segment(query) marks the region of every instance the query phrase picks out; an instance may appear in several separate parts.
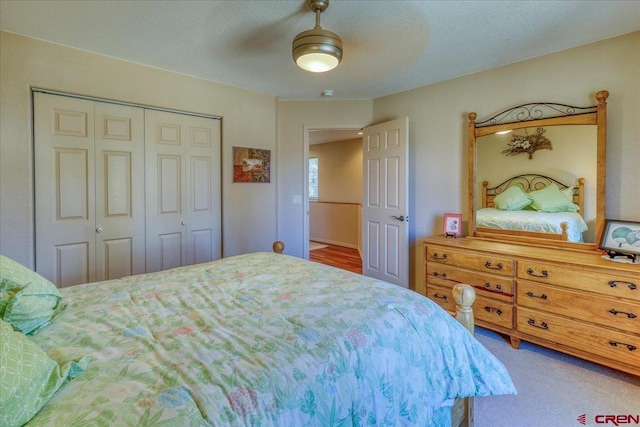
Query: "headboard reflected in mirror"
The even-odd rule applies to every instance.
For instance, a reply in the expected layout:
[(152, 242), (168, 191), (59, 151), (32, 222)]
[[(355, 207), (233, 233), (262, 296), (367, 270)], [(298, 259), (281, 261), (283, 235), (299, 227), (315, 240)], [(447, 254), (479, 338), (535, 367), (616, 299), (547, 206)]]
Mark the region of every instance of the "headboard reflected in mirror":
[(596, 93), (597, 105), (580, 107), (563, 104), (543, 102), (525, 104), (505, 110), (485, 120), (476, 121), (476, 113), (469, 113), (469, 236), (588, 250), (596, 250), (605, 220), (606, 132), (606, 103), (609, 93), (603, 90)]

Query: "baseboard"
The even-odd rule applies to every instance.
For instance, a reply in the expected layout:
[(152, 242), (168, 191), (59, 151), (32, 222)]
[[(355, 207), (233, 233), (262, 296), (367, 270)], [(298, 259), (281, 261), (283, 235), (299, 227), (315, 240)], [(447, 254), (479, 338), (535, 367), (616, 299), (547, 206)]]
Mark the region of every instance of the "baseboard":
[(314, 237), (310, 237), (310, 241), (327, 244), (345, 247), (353, 249), (359, 249), (357, 245), (348, 243), (342, 242), (333, 241), (328, 239), (323, 239)]

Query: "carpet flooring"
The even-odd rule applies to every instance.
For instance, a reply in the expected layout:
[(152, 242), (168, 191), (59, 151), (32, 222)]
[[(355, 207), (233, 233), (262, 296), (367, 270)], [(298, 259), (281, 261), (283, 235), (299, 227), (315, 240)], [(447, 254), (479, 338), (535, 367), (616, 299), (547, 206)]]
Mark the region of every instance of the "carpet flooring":
[[(640, 416), (640, 377), (625, 373), (532, 344), (523, 341), (519, 350), (513, 349), (505, 338), (498, 334), (482, 328), (476, 328), (476, 338), (501, 360), (510, 373), (518, 392), (517, 396), (489, 396), (475, 399), (475, 427), (573, 427), (603, 425), (606, 418), (595, 416), (602, 415), (627, 415)], [(619, 423), (620, 426), (640, 426), (633, 419), (631, 423)], [(606, 424), (614, 425), (610, 421)]]

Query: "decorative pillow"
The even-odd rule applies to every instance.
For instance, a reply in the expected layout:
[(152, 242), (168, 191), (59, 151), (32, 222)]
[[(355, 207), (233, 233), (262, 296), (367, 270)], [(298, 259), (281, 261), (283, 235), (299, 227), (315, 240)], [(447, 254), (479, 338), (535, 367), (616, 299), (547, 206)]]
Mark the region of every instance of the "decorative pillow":
[(520, 210), (531, 204), (532, 201), (522, 189), (521, 187), (516, 185), (510, 187), (505, 191), (496, 196), (493, 201), (496, 208), (502, 210)]
[(556, 185), (548, 185), (543, 189), (532, 192), (529, 193), (529, 197), (533, 200), (532, 206), (535, 210), (543, 212), (576, 212), (580, 209), (578, 206), (567, 199)]
[(53, 318), (62, 296), (58, 289), (50, 281), (13, 260), (0, 255), (0, 318), (9, 323), (16, 329), (26, 334), (30, 334), (47, 325)]
[(569, 187), (560, 190), (562, 194), (566, 197), (568, 201), (573, 202), (573, 197), (574, 189), (573, 187)]
[(64, 384), (85, 370), (89, 362), (88, 358), (70, 362), (61, 367), (44, 352), (41, 348), (20, 332), (14, 331), (10, 324), (0, 320), (0, 386), (0, 426), (21, 426), (30, 420)]

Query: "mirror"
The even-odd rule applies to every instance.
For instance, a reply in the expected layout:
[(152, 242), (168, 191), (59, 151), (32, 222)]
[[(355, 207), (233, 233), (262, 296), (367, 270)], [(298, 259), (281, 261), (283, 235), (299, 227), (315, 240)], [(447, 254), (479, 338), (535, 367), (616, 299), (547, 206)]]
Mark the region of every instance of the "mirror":
[(597, 248), (605, 217), (605, 192), (606, 110), (607, 90), (596, 93), (597, 106), (580, 107), (551, 103), (531, 103), (508, 109), (486, 120), (476, 121), (476, 113), (469, 113), (469, 236), (570, 248), (593, 250)]

